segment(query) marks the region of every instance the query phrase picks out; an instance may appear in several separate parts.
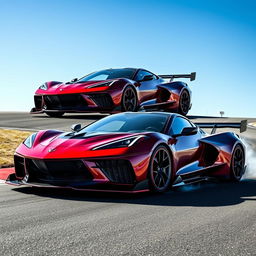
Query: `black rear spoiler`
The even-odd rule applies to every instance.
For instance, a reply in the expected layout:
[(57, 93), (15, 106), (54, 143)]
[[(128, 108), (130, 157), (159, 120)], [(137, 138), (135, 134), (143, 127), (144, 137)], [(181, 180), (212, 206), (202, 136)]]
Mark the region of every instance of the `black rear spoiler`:
[(201, 128), (212, 128), (211, 134), (213, 134), (215, 133), (217, 128), (235, 128), (240, 129), (240, 133), (245, 132), (247, 129), (247, 120), (242, 120), (241, 122), (227, 123), (195, 123), (195, 124)]
[(176, 78), (188, 78), (191, 80), (189, 81), (194, 81), (196, 77), (196, 72), (193, 72), (189, 74), (180, 74), (164, 75), (160, 75), (158, 76), (164, 79), (170, 79), (171, 81)]

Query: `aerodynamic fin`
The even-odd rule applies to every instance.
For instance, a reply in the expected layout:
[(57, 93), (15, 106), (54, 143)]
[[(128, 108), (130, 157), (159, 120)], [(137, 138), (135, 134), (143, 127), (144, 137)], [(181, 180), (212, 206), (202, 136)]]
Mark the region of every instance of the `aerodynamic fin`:
[(170, 81), (171, 81), (176, 78), (188, 78), (191, 80), (189, 81), (194, 81), (196, 77), (196, 72), (192, 72), (189, 74), (179, 74), (163, 75), (159, 75), (161, 78), (166, 79), (170, 79)]
[(217, 128), (235, 128), (240, 129), (240, 133), (245, 132), (247, 129), (247, 120), (242, 120), (241, 122), (227, 123), (195, 123), (195, 124), (201, 128), (212, 128), (211, 134), (213, 134), (215, 133)]

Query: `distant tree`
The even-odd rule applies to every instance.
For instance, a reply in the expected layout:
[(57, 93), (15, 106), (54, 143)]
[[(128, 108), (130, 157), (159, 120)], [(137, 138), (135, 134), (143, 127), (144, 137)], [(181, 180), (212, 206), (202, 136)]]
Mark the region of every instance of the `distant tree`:
[(220, 111), (221, 118), (222, 117), (224, 117), (222, 116), (226, 113), (224, 111)]

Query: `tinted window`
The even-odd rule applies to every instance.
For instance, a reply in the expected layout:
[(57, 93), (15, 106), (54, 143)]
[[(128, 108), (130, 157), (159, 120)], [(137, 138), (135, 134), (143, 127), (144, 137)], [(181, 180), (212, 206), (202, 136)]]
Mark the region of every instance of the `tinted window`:
[(135, 81), (140, 81), (147, 75), (153, 75), (154, 78), (152, 79), (156, 79), (156, 76), (150, 72), (144, 70), (140, 70), (136, 75), (135, 77)]
[(99, 81), (111, 79), (122, 78), (133, 79), (136, 69), (132, 69), (126, 68), (124, 69), (111, 69), (99, 71), (88, 75), (78, 80), (77, 82), (95, 81)]
[(192, 127), (191, 123), (187, 120), (181, 117), (176, 117), (173, 121), (171, 126), (170, 129), (169, 133), (172, 135), (181, 134), (182, 131), (184, 127)]
[(100, 132), (134, 132), (151, 131), (162, 132), (168, 119), (168, 115), (162, 114), (141, 114), (125, 113), (109, 116), (98, 121), (82, 129), (79, 133)]

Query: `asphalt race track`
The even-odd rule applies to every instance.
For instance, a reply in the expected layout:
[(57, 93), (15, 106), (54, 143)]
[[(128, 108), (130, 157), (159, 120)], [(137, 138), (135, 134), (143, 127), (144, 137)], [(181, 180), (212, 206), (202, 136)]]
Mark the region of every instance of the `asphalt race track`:
[[(129, 195), (106, 193), (90, 193), (62, 190), (48, 190), (25, 187), (21, 188), (0, 184), (0, 255), (99, 255), (230, 255), (256, 255), (256, 180), (251, 179), (236, 183), (206, 183), (180, 188), (162, 195), (143, 194), (137, 195)], [(13, 113), (0, 113), (0, 127), (38, 130), (49, 128), (69, 130), (70, 125), (74, 123), (87, 124), (102, 117), (100, 114), (72, 115), (66, 115), (62, 118), (49, 118), (45, 115), (31, 116), (25, 113)], [(256, 129), (249, 128), (244, 136), (253, 149), (256, 144)], [(191, 117), (194, 122), (221, 121), (236, 121), (241, 119), (236, 119), (197, 117)], [(250, 166), (251, 171), (256, 170), (256, 166)]]

